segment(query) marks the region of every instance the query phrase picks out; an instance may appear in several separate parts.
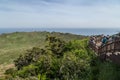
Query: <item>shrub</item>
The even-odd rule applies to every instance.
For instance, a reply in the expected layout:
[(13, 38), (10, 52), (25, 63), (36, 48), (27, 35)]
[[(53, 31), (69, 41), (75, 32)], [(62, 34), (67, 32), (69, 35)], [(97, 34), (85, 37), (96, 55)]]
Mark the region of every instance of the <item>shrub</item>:
[(71, 53), (73, 52), (67, 52), (64, 56), (64, 58), (62, 60), (62, 65), (60, 69), (60, 73), (62, 74), (62, 78), (66, 80), (75, 80), (73, 79), (77, 80), (85, 78), (87, 78), (87, 77), (89, 70), (90, 64), (89, 66), (89, 61), (87, 59), (88, 56), (86, 56), (86, 59), (82, 58), (81, 58), (78, 56), (77, 56), (75, 52)]
[(36, 71), (37, 67), (31, 64), (31, 65), (24, 67), (23, 68), (23, 69), (18, 71), (17, 74), (18, 76), (24, 78), (32, 76), (36, 76), (37, 75)]
[(47, 43), (48, 43), (46, 47), (43, 49), (38, 48), (34, 47), (33, 49), (26, 51), (28, 52), (24, 55), (22, 55), (17, 59), (15, 60), (15, 64), (18, 70), (17, 72), (17, 76), (24, 78), (30, 77), (32, 76), (39, 77), (37, 78), (44, 80), (42, 79), (55, 80), (80, 80), (78, 79), (86, 80), (88, 76), (90, 67), (90, 59), (91, 59), (88, 53), (88, 50), (86, 50), (87, 43), (86, 40), (81, 40), (83, 41), (77, 40), (75, 40), (67, 43), (62, 40), (62, 39), (51, 36), (48, 36), (46, 39)]
[(65, 41), (62, 40), (62, 39), (54, 37), (55, 36), (47, 36), (46, 40), (48, 43), (48, 45), (46, 46), (51, 52), (52, 50), (52, 53), (56, 55), (58, 57), (63, 56), (63, 54), (65, 50), (65, 45), (66, 45)]
[(36, 62), (39, 58), (40, 55), (45, 54), (46, 54), (46, 51), (44, 49), (40, 49), (40, 48), (35, 47), (31, 50), (28, 50), (26, 54), (25, 55), (21, 55), (15, 60), (14, 61), (15, 65), (19, 71), (21, 69), (25, 66), (27, 66), (32, 63)]
[(5, 73), (6, 74), (11, 74), (15, 72), (14, 68), (9, 68), (11, 69), (7, 69)]

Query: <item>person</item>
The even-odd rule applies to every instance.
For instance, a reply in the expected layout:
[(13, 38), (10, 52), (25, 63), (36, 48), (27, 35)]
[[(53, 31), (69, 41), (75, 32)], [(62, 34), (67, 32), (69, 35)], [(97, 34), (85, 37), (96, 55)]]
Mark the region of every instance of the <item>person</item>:
[(106, 44), (107, 41), (107, 37), (105, 35), (102, 39), (102, 46)]
[(92, 43), (95, 45), (96, 44), (95, 40), (93, 38)]
[(89, 42), (89, 43), (91, 46), (95, 46), (96, 44), (96, 37), (95, 36), (91, 36)]
[(108, 41), (110, 37), (110, 36), (108, 34), (106, 37)]

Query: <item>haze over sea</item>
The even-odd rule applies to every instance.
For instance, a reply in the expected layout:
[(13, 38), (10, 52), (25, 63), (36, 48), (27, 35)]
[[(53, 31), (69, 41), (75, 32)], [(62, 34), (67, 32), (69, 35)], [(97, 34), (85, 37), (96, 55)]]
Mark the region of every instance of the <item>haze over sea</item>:
[(97, 35), (101, 34), (110, 35), (115, 34), (119, 32), (120, 32), (120, 28), (0, 28), (0, 34), (6, 33), (19, 32), (26, 32), (41, 31), (56, 32), (70, 33), (74, 34), (83, 35)]

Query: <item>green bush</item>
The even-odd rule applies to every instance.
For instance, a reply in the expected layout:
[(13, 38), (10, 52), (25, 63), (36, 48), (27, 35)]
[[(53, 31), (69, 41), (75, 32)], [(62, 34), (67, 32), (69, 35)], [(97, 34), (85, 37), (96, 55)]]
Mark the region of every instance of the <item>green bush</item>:
[(120, 71), (120, 65), (114, 64), (113, 62), (105, 61), (101, 61), (98, 57), (94, 57), (91, 61), (91, 67), (90, 71), (91, 69), (90, 80), (119, 80), (120, 78), (120, 73), (119, 75)]
[(63, 54), (65, 50), (65, 45), (66, 45), (65, 41), (59, 38), (57, 38), (53, 36), (47, 36), (46, 40), (48, 43), (47, 47), (48, 49), (49, 50), (58, 57), (63, 56)]
[(14, 73), (15, 70), (12, 68), (8, 69), (7, 69), (5, 73), (6, 74), (10, 74)]
[(23, 69), (18, 71), (17, 74), (18, 76), (24, 78), (32, 76), (36, 76), (37, 75), (36, 71), (37, 67), (31, 64), (31, 65), (24, 67), (23, 68)]
[(65, 54), (63, 59), (62, 60), (62, 65), (60, 69), (60, 71), (64, 80), (75, 80), (73, 79), (77, 80), (85, 78), (87, 78), (87, 73), (89, 70), (89, 64), (87, 60), (84, 60), (78, 56), (75, 55), (75, 54), (68, 52), (70, 53), (67, 53)]
[(38, 48), (36, 48), (36, 47), (30, 50), (28, 50), (26, 54), (22, 55), (17, 59), (15, 61), (15, 65), (17, 68), (18, 69), (16, 75), (23, 78), (28, 78), (32, 76), (38, 77), (38, 79), (43, 80), (77, 80), (81, 79), (84, 80), (88, 79), (88, 76), (90, 72), (90, 68), (91, 54), (93, 54), (89, 52), (89, 49), (87, 49), (87, 39), (83, 40), (76, 40), (68, 42), (64, 42), (62, 39), (51, 36), (52, 37), (48, 36), (46, 39), (47, 43), (46, 45), (47, 45), (44, 49)]
[(15, 61), (14, 59), (15, 65), (19, 71), (21, 69), (25, 66), (27, 66), (32, 63), (36, 62), (39, 58), (40, 55), (45, 54), (46, 54), (46, 51), (44, 49), (40, 49), (40, 48), (35, 47), (31, 50), (27, 50), (27, 53), (24, 55), (20, 55)]

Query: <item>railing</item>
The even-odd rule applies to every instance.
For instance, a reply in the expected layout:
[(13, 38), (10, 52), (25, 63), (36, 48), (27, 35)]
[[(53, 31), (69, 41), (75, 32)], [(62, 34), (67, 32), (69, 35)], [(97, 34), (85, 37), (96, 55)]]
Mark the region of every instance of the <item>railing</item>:
[(89, 46), (93, 51), (98, 52), (98, 48), (97, 50), (96, 45), (90, 42), (89, 41)]
[(100, 47), (98, 50), (98, 54), (107, 53), (109, 52), (114, 53), (112, 52), (120, 51), (120, 38), (115, 38), (114, 41), (110, 41), (105, 44), (105, 45)]
[[(114, 40), (110, 41), (109, 41), (104, 45), (98, 48), (96, 48), (96, 45), (91, 43), (89, 43), (89, 47), (93, 49), (91, 50), (93, 50), (98, 54), (99, 58), (103, 61), (110, 60), (115, 63), (118, 64), (120, 64), (120, 42), (120, 38), (115, 38)], [(116, 55), (115, 53), (119, 53), (119, 54)], [(110, 54), (110, 55), (107, 54), (111, 53)]]
[(109, 52), (114, 53), (112, 52), (118, 51), (119, 53), (120, 49), (120, 38), (115, 38), (114, 41), (109, 41), (104, 45), (98, 48), (97, 49), (96, 45), (89, 42), (89, 44), (90, 48), (92, 48), (96, 53), (97, 51), (98, 55), (100, 55), (104, 53), (104, 54)]

